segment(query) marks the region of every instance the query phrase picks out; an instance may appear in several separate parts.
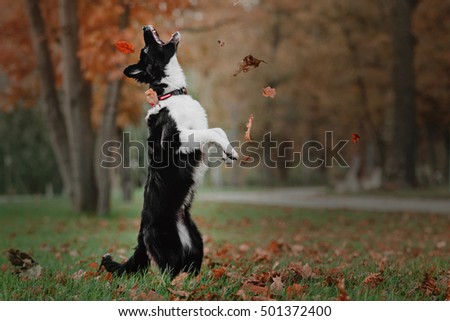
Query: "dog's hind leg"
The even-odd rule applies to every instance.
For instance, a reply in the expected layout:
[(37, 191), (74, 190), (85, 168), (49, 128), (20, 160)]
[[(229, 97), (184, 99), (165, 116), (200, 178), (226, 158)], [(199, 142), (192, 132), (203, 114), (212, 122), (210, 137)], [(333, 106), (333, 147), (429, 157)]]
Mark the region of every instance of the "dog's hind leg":
[(150, 265), (150, 260), (147, 254), (145, 246), (142, 237), (141, 232), (138, 237), (138, 245), (135, 249), (135, 251), (131, 257), (123, 264), (113, 261), (111, 255), (105, 254), (102, 259), (100, 267), (104, 266), (107, 271), (113, 273), (117, 275), (121, 275), (125, 273), (133, 273), (144, 270)]

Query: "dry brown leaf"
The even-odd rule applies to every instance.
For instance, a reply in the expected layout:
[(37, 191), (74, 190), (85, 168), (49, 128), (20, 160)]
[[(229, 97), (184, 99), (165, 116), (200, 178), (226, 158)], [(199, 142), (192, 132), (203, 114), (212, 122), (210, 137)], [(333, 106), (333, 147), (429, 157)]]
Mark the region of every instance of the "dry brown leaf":
[(370, 287), (370, 288), (374, 288), (380, 284), (381, 284), (383, 280), (382, 273), (380, 272), (376, 273), (372, 273), (365, 278), (362, 283), (364, 285), (366, 285)]
[(276, 94), (276, 89), (269, 86), (268, 86), (264, 88), (263, 87), (262, 94), (265, 97), (274, 98)]
[(181, 287), (185, 280), (189, 275), (187, 272), (183, 272), (178, 275), (171, 281), (171, 285), (177, 287), (177, 288)]
[(190, 292), (180, 290), (176, 290), (169, 288), (167, 288), (168, 291), (173, 294), (180, 297), (187, 298), (189, 297), (190, 293)]
[(346, 279), (342, 278), (338, 280), (337, 285), (337, 286), (339, 293), (338, 298), (337, 296), (336, 300), (341, 301), (349, 301), (350, 299), (345, 289), (345, 280)]
[(243, 287), (244, 290), (251, 292), (258, 295), (268, 295), (269, 291), (269, 288), (266, 286), (260, 286), (249, 283), (245, 283)]
[(284, 284), (283, 284), (281, 276), (275, 276), (277, 277), (273, 277), (273, 281), (270, 286), (270, 290), (273, 292), (277, 293), (282, 291), (284, 288)]
[(214, 279), (218, 279), (222, 277), (226, 272), (226, 268), (224, 267), (218, 267), (220, 268), (213, 269), (211, 270), (214, 277)]
[(306, 291), (307, 287), (308, 286), (303, 286), (299, 284), (293, 284), (289, 286), (288, 286), (286, 294), (287, 294), (287, 300), (289, 300), (294, 299), (299, 297)]
[(427, 272), (424, 274), (424, 278), (420, 287), (421, 290), (424, 291), (425, 295), (429, 296), (432, 295), (438, 295), (440, 294), (440, 290), (437, 286), (435, 279)]
[(247, 130), (246, 130), (244, 138), (247, 141), (251, 141), (250, 133), (252, 128), (254, 117), (251, 113), (248, 121), (246, 125)]
[(261, 62), (266, 63), (264, 60), (262, 60), (255, 58), (251, 55), (247, 55), (249, 56), (244, 57), (242, 61), (239, 64), (239, 68), (235, 73), (233, 76), (237, 76), (240, 72), (246, 73), (250, 70), (250, 66), (251, 67), (257, 68), (260, 64)]

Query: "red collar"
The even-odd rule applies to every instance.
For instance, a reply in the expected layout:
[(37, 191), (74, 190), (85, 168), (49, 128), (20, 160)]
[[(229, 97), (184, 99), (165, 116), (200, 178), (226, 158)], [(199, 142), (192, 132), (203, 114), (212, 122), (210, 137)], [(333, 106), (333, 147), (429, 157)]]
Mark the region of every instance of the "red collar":
[(165, 94), (158, 96), (158, 100), (160, 101), (165, 100), (173, 96), (174, 95), (183, 95), (188, 94), (187, 89), (184, 87), (180, 88), (182, 89), (177, 89)]

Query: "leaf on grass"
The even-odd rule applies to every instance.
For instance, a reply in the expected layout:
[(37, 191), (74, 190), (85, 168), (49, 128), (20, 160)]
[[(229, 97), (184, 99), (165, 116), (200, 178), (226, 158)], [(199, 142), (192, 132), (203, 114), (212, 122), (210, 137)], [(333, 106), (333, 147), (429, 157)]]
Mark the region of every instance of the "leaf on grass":
[(352, 133), (352, 137), (351, 139), (352, 143), (355, 143), (359, 141), (360, 140), (360, 136), (358, 134), (354, 133)]
[(251, 139), (250, 135), (253, 123), (254, 116), (252, 115), (254, 114), (250, 114), (249, 120), (248, 121), (246, 125), (247, 130), (246, 130), (244, 138), (247, 141), (251, 141)]
[(247, 283), (243, 285), (242, 289), (243, 289), (248, 292), (250, 292), (257, 295), (268, 295), (269, 291), (269, 288), (266, 286), (260, 286), (249, 283)]
[(435, 279), (427, 272), (425, 272), (423, 281), (422, 282), (420, 288), (427, 296), (434, 295), (438, 295), (440, 294), (440, 290), (437, 286)]
[(145, 92), (146, 98), (147, 96), (147, 101), (152, 107), (157, 105), (159, 101), (158, 98), (157, 93), (151, 88), (146, 91)]
[(289, 300), (294, 299), (299, 297), (306, 291), (307, 287), (296, 283), (289, 286), (288, 287), (286, 293), (287, 297), (286, 295), (287, 300)]
[(450, 281), (447, 282), (446, 296), (444, 300), (446, 301), (450, 301)]
[(363, 281), (362, 284), (371, 287), (369, 288), (374, 288), (381, 284), (383, 280), (382, 273), (380, 272), (376, 273), (372, 273), (367, 276)]
[(335, 284), (337, 284), (338, 280), (343, 277), (343, 272), (336, 268), (333, 268), (327, 271), (324, 282), (327, 286)]
[(127, 54), (134, 53), (135, 49), (135, 48), (132, 44), (127, 41), (117, 41), (115, 44), (116, 49), (121, 52), (125, 54)]
[(178, 275), (172, 280), (171, 285), (177, 287), (177, 288), (181, 287), (185, 280), (189, 275), (188, 273), (184, 272)]
[(264, 88), (263, 87), (262, 94), (265, 97), (274, 98), (276, 94), (276, 89), (269, 86), (268, 86)]
[(167, 288), (168, 291), (174, 295), (185, 298), (188, 298), (190, 294), (190, 292), (180, 290), (176, 290), (169, 288)]
[(220, 278), (225, 274), (226, 270), (226, 268), (224, 267), (218, 267), (220, 268), (213, 269), (211, 270), (213, 275), (216, 280)]
[(270, 290), (273, 292), (277, 293), (282, 291), (284, 288), (284, 284), (283, 284), (281, 276), (275, 276), (277, 277), (273, 277), (273, 281), (270, 286)]
[(341, 301), (349, 301), (350, 299), (345, 289), (345, 280), (346, 279), (342, 278), (338, 280), (337, 285), (337, 286), (339, 293), (338, 298), (337, 296), (336, 300)]
[[(36, 279), (40, 277), (43, 270), (42, 266), (37, 263), (30, 255), (26, 253), (16, 249), (9, 249), (4, 253), (10, 262), (14, 266), (15, 272), (21, 276), (31, 279)], [(2, 266), (2, 270), (4, 269)]]
[(304, 265), (300, 262), (290, 262), (288, 268), (293, 271), (298, 275), (305, 279), (309, 279), (312, 275), (312, 268), (307, 264)]
[(242, 61), (239, 64), (239, 68), (235, 73), (233, 76), (237, 76), (240, 72), (246, 73), (250, 70), (250, 66), (251, 67), (257, 68), (260, 64), (261, 62), (266, 63), (264, 60), (262, 60), (255, 58), (251, 55), (247, 55), (249, 56), (244, 57)]

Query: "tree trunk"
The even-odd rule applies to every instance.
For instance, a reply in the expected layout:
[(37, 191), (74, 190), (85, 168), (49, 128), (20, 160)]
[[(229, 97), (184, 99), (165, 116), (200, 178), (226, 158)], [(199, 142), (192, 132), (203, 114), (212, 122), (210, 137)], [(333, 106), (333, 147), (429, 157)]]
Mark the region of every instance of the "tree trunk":
[(63, 180), (64, 188), (64, 192), (72, 197), (71, 174), (71, 166), (70, 151), (68, 143), (67, 131), (64, 118), (58, 98), (58, 93), (55, 84), (55, 78), (51, 60), (51, 56), (45, 31), (42, 14), (37, 0), (27, 0), (26, 5), (31, 24), (32, 42), (36, 57), (37, 67), (41, 80), (41, 84), (43, 103), (43, 110), (48, 126), (51, 145), (55, 155), (59, 171)]
[(110, 210), (111, 196), (110, 198), (111, 190), (111, 173), (112, 169), (103, 167), (100, 166), (103, 157), (111, 156), (106, 149), (106, 152), (105, 156), (102, 152), (102, 146), (105, 142), (113, 140), (116, 127), (116, 122), (117, 106), (119, 98), (122, 81), (120, 80), (115, 80), (109, 84), (106, 93), (106, 99), (103, 114), (101, 127), (98, 134), (97, 149), (98, 152), (96, 166), (96, 175), (98, 191), (98, 197), (97, 214), (102, 216), (107, 214)]
[(83, 76), (79, 59), (77, 54), (79, 48), (78, 29), (77, 1), (69, 0), (60, 0), (60, 18), (62, 30), (61, 40), (62, 48), (63, 101), (63, 106), (65, 122), (67, 129), (71, 160), (72, 185), (73, 195), (73, 202), (76, 210), (81, 211), (92, 212), (96, 210), (97, 200), (97, 191), (94, 168), (94, 134), (90, 118), (91, 104), (92, 104), (91, 85)]
[[(110, 82), (107, 88), (101, 126), (98, 134), (97, 147), (97, 161), (95, 166), (98, 191), (98, 197), (97, 214), (102, 216), (107, 214), (110, 210), (111, 200), (111, 177), (112, 169), (106, 168), (100, 166), (103, 157), (110, 156), (109, 151), (106, 151), (107, 155), (103, 155), (102, 146), (105, 142), (113, 140), (115, 137), (117, 127), (116, 122), (117, 108), (119, 100), (121, 87), (123, 82), (121, 78)], [(122, 29), (126, 28), (129, 24), (129, 7), (125, 6), (119, 22), (119, 28)]]
[(401, 186), (407, 186), (411, 187), (416, 185), (415, 167), (416, 159), (416, 126), (415, 89), (414, 60), (414, 39), (412, 33), (412, 15), (415, 5), (415, 1), (405, 0), (394, 0), (393, 5), (392, 17), (393, 19), (393, 30), (392, 34), (394, 47), (394, 67), (393, 74), (395, 98), (394, 125), (394, 136), (392, 140), (393, 146), (392, 157), (389, 170), (391, 174), (390, 179)]

